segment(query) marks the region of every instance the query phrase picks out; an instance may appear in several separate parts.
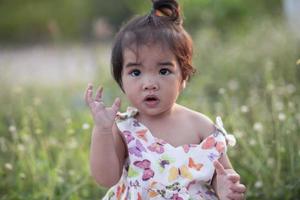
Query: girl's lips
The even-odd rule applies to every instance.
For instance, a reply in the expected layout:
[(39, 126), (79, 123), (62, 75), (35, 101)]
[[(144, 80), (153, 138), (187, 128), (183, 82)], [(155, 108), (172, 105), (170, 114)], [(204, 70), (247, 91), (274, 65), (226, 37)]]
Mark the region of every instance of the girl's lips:
[(157, 96), (153, 95), (148, 95), (144, 98), (144, 102), (146, 105), (147, 106), (151, 108), (152, 108), (158, 105), (159, 101), (159, 98)]

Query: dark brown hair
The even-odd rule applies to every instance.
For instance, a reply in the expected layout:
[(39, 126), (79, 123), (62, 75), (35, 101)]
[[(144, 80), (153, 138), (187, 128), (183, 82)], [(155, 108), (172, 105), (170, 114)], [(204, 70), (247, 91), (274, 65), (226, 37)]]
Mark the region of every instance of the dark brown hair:
[(123, 52), (125, 48), (131, 48), (133, 44), (137, 46), (142, 45), (146, 45), (154, 43), (158, 43), (169, 48), (173, 52), (177, 59), (182, 73), (183, 80), (188, 80), (190, 76), (194, 74), (195, 70), (192, 65), (192, 55), (193, 53), (192, 40), (189, 34), (185, 30), (182, 25), (182, 20), (178, 3), (174, 0), (153, 0), (153, 7), (151, 12), (149, 15), (139, 16), (134, 18), (124, 25), (117, 34), (113, 45), (111, 57), (112, 73), (114, 78), (122, 89)]

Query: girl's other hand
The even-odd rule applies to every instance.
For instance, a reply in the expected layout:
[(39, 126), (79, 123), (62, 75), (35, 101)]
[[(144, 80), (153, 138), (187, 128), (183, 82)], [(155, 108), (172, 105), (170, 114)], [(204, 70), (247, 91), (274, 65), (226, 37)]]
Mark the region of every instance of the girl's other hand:
[(85, 93), (85, 101), (86, 103), (89, 107), (94, 121), (95, 127), (96, 128), (101, 132), (106, 133), (111, 133), (112, 131), (112, 126), (113, 126), (116, 115), (120, 108), (121, 102), (119, 98), (116, 98), (114, 102), (111, 107), (106, 107), (102, 100), (103, 87), (99, 87), (97, 91), (96, 92), (95, 98), (93, 98), (93, 85), (89, 83)]
[(216, 176), (217, 186), (216, 191), (220, 200), (243, 200), (245, 199), (245, 195), (246, 187), (242, 184), (238, 181), (240, 181), (240, 177), (236, 172), (231, 169), (225, 170), (223, 166), (220, 162), (216, 160), (213, 164), (216, 170)]

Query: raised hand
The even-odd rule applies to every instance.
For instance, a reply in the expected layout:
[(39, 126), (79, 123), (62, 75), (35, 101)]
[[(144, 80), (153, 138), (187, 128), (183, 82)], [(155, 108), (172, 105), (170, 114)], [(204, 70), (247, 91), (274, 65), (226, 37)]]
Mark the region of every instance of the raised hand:
[(114, 102), (111, 107), (106, 107), (102, 100), (103, 87), (99, 87), (99, 88), (96, 92), (95, 98), (93, 98), (93, 85), (89, 83), (85, 93), (85, 99), (86, 103), (89, 107), (94, 121), (95, 127), (100, 131), (98, 132), (106, 133), (110, 133), (112, 132), (112, 128), (116, 115), (119, 110), (121, 102), (119, 98), (116, 98)]
[(224, 169), (223, 165), (218, 161), (217, 160), (213, 163), (216, 170), (216, 176), (217, 186), (216, 191), (220, 200), (243, 200), (245, 195), (244, 194), (246, 190), (245, 186), (238, 181), (240, 181), (240, 177), (234, 170), (230, 169)]

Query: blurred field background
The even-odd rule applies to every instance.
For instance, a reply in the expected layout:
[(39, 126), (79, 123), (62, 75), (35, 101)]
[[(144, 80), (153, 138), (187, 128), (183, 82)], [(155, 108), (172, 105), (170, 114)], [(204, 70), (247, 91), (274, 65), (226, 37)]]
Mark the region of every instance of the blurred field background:
[[(122, 110), (128, 105), (116, 84), (111, 80), (109, 64), (111, 42), (115, 33), (124, 21), (134, 15), (149, 12), (150, 0), (92, 0), (86, 1), (72, 0), (25, 0), (0, 1), (0, 200), (81, 199), (100, 199), (106, 190), (96, 185), (89, 173), (88, 160), (92, 120), (83, 100), (84, 89), (89, 81), (97, 85), (105, 85), (104, 100), (110, 105), (115, 97), (120, 96), (123, 100)], [(192, 34), (195, 44), (194, 65), (199, 69), (178, 101), (183, 104), (207, 115), (214, 120), (217, 115), (222, 116), (226, 129), (237, 137), (238, 145), (228, 151), (235, 169), (240, 173), (243, 182), (248, 188), (247, 199), (268, 199), (292, 200), (300, 199), (300, 104), (299, 88), (300, 84), (300, 35), (299, 0), (180, 0), (184, 14), (186, 28)]]

